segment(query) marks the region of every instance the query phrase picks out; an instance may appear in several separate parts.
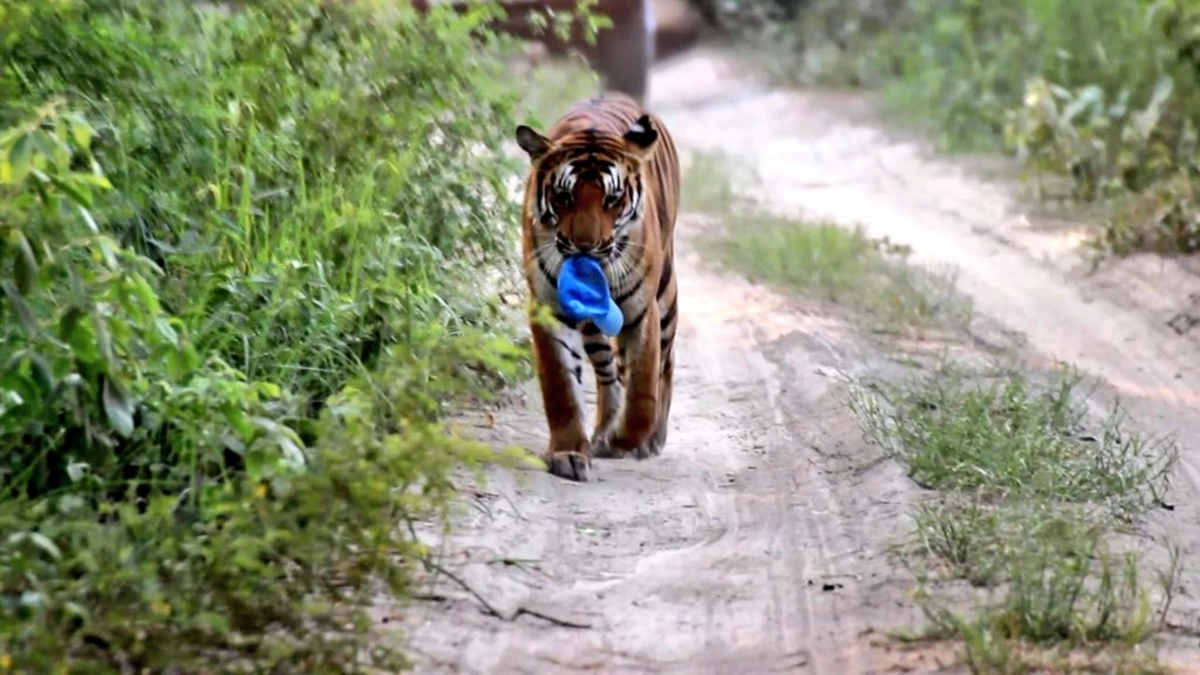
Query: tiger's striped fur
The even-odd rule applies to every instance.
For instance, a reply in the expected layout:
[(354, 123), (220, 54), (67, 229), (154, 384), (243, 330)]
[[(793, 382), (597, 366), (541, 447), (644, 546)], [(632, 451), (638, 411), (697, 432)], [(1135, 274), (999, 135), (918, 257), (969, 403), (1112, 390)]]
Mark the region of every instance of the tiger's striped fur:
[[(677, 287), (673, 256), (673, 236), (680, 195), (680, 166), (672, 138), (662, 122), (625, 94), (610, 93), (578, 104), (563, 115), (545, 137), (523, 124), (516, 129), (516, 139), (533, 163), (526, 182), (522, 221), (522, 235), (525, 275), (533, 303), (547, 305), (557, 318), (551, 328), (531, 320), (535, 362), (551, 439), (544, 457), (552, 474), (585, 482), (592, 457), (621, 457), (631, 453), (640, 460), (660, 453), (667, 439), (674, 366), (674, 341), (678, 316)], [(624, 313), (624, 327), (615, 339), (607, 338), (590, 320), (574, 326), (562, 314), (556, 295), (558, 274), (566, 257), (583, 252), (600, 260), (614, 299)], [(593, 434), (590, 439), (584, 429), (582, 385), (584, 356), (589, 360), (597, 380), (598, 402)]]

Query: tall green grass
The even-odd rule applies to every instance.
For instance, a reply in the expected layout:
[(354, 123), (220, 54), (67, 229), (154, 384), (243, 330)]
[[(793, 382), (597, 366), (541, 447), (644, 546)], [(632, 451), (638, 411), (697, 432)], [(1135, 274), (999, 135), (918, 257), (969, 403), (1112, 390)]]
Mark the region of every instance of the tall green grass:
[(382, 585), (400, 593), (422, 550), (403, 523), (440, 514), (451, 492), (450, 469), (502, 457), (443, 431), (439, 413), (454, 399), (486, 396), (521, 374), (524, 362), (480, 276), (511, 264), (514, 210), (507, 188), (517, 168), (503, 153), (521, 91), (506, 82), (498, 55), (509, 45), (486, 31), (494, 4), (460, 15), (439, 9), (421, 17), (403, 3), (264, 0), (229, 11), (205, 4), (148, 0), (3, 0), (0, 14), (0, 542), (0, 671), (25, 672), (360, 672), (368, 663), (393, 673), (404, 665), (401, 646), (377, 641), (364, 611)]

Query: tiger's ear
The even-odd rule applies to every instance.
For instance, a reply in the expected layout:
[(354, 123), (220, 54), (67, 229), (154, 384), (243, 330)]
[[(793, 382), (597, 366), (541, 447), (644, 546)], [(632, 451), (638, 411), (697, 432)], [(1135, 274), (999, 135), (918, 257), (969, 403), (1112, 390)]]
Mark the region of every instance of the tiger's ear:
[(631, 152), (641, 158), (648, 157), (658, 139), (659, 135), (648, 114), (643, 114), (635, 121), (624, 135), (624, 139)]
[(536, 161), (548, 153), (552, 147), (551, 141), (531, 128), (525, 125), (517, 125), (515, 132), (515, 137), (518, 144), (529, 156), (532, 161)]

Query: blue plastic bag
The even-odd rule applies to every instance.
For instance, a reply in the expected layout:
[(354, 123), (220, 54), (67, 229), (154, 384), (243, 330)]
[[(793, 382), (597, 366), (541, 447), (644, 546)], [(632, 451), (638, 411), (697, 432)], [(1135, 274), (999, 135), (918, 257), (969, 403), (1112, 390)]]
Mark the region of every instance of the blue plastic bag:
[(587, 255), (577, 255), (566, 259), (560, 272), (557, 287), (559, 303), (567, 319), (577, 323), (590, 319), (605, 335), (616, 336), (624, 325), (624, 318), (621, 310), (613, 300), (600, 263)]

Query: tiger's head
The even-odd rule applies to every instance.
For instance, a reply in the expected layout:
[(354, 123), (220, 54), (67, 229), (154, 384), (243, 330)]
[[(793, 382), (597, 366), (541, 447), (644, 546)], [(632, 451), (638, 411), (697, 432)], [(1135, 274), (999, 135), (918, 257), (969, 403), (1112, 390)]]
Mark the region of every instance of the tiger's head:
[(643, 169), (659, 137), (648, 115), (642, 115), (621, 135), (590, 129), (572, 132), (555, 142), (525, 125), (516, 127), (516, 141), (531, 159), (534, 196), (533, 211), (535, 238), (543, 240), (553, 234), (555, 248), (560, 256), (587, 254), (603, 262), (610, 262), (625, 251), (643, 220), (646, 188), (643, 178)]

